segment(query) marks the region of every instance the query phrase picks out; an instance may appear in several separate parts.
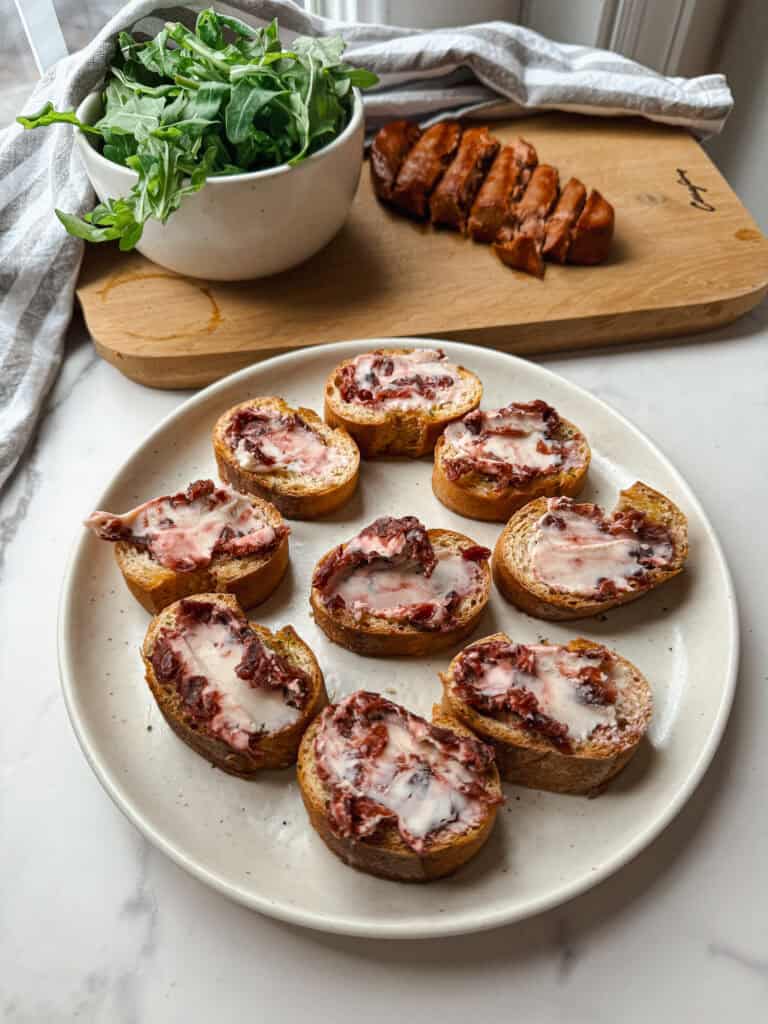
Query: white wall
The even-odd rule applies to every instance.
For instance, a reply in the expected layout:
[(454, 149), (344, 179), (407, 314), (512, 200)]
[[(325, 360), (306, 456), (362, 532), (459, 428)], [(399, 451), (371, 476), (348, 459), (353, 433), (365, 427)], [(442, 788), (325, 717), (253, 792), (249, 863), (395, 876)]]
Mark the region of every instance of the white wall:
[(706, 148), (730, 183), (757, 221), (764, 233), (768, 233), (768, 0), (742, 0), (729, 4), (715, 62), (716, 69), (726, 74), (735, 98), (735, 107), (721, 135), (706, 144)]

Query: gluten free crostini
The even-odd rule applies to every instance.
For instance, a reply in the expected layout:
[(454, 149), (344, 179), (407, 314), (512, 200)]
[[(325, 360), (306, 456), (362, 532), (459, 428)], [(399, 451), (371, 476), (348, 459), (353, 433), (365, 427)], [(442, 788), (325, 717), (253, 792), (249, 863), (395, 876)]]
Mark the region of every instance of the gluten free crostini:
[(333, 511), (349, 499), (357, 486), (359, 471), (359, 450), (345, 429), (332, 429), (314, 411), (303, 408), (293, 409), (284, 400), (274, 397), (262, 397), (243, 402), (226, 411), (218, 420), (213, 430), (213, 445), (220, 476), (238, 490), (268, 499), (289, 519), (313, 519)]
[(509, 782), (560, 793), (594, 794), (623, 769), (635, 753), (647, 729), (652, 713), (652, 695), (647, 681), (630, 662), (599, 644), (579, 638), (564, 645), (542, 643), (527, 645), (513, 643), (505, 633), (499, 633), (470, 644), (452, 660), (449, 670), (440, 677), (444, 687), (443, 708), (494, 749), (501, 777)]
[(263, 602), (275, 589), (286, 571), (289, 557), (288, 529), (277, 509), (267, 501), (235, 493), (230, 487), (216, 485), (212, 480), (197, 480), (180, 493), (154, 498), (122, 515), (96, 511), (84, 522), (98, 537), (115, 543), (116, 561), (131, 593), (151, 613), (158, 612), (172, 602), (196, 593), (212, 591), (233, 594), (246, 609)]
[(584, 618), (634, 600), (683, 571), (688, 552), (687, 519), (671, 500), (639, 481), (621, 493), (613, 514), (607, 515), (597, 504), (577, 503), (567, 497), (535, 499), (513, 515), (499, 537), (493, 555), (493, 576), (501, 593), (523, 611), (542, 619), (561, 620)]
[(289, 625), (275, 633), (247, 620), (234, 597), (217, 594), (202, 594), (180, 600), (164, 610), (151, 621), (142, 649), (147, 682), (165, 719), (180, 739), (223, 771), (247, 779), (266, 769), (287, 767), (296, 761), (300, 740), (307, 726), (328, 702), (323, 676), (312, 651)]
[(363, 456), (368, 458), (386, 454), (419, 457), (432, 451), (440, 434), (447, 424), (477, 407), (482, 397), (482, 385), (476, 374), (450, 362), (442, 350), (393, 348), (366, 353), (344, 361), (332, 371), (326, 383), (324, 414), (329, 425), (344, 427), (353, 436)]
[(491, 578), (488, 560), (491, 552), (460, 533), (441, 529), (427, 530), (415, 516), (379, 518), (349, 541), (339, 545), (322, 557), (314, 570), (310, 600), (315, 621), (331, 640), (357, 653), (376, 656), (399, 655), (419, 656), (453, 645), (468, 636), (474, 629), (489, 599)]
[(590, 449), (585, 437), (575, 425), (561, 418), (554, 408), (541, 400), (525, 403), (512, 403), (501, 409), (487, 410), (476, 409), (446, 427), (435, 448), (432, 484), (436, 497), (451, 510), (463, 516), (487, 521), (506, 522), (515, 511), (537, 497), (555, 495), (576, 496), (583, 487), (591, 456)]
[(437, 705), (429, 722), (376, 693), (358, 691), (326, 709), (308, 728), (301, 743), (298, 764), (298, 782), (310, 822), (329, 849), (348, 865), (377, 876), (397, 881), (428, 881), (453, 873), (481, 849), (492, 829), (502, 794), (491, 748), (481, 742)]

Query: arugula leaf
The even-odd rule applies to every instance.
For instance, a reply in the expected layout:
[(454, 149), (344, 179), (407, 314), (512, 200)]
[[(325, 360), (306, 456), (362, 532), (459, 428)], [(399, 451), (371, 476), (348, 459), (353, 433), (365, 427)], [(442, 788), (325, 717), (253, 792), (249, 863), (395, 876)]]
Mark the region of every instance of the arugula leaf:
[(139, 142), (149, 136), (160, 125), (160, 119), (166, 100), (161, 97), (141, 96), (131, 92), (127, 95), (120, 95), (114, 87), (115, 83), (110, 83), (107, 93), (108, 101), (104, 115), (93, 127), (102, 130), (133, 135)]
[(348, 123), (353, 104), (353, 87), (367, 88), (379, 81), (374, 74), (341, 62), (344, 46), (342, 38), (296, 37), (290, 50), (283, 48), (276, 19), (259, 29), (207, 7), (197, 15), (194, 31), (177, 22), (169, 23), (152, 39), (141, 41), (126, 31), (118, 34), (116, 54), (103, 91), (103, 116), (93, 125), (81, 124), (74, 111), (56, 111), (50, 103), (35, 115), (16, 119), (27, 129), (67, 122), (100, 139), (103, 157), (136, 171), (137, 182), (126, 196), (105, 201), (80, 218), (58, 210), (56, 215), (69, 233), (92, 242), (118, 240), (122, 249), (130, 249), (140, 240), (145, 222), (152, 218), (164, 223), (187, 195), (202, 188), (209, 177), (236, 174), (300, 161), (335, 138)]
[(120, 237), (121, 231), (116, 227), (100, 227), (74, 215), (56, 209), (55, 213), (69, 234), (88, 241), (99, 242), (113, 240)]
[(167, 48), (168, 30), (164, 27), (154, 39), (142, 44), (137, 44), (134, 51), (135, 57), (145, 68), (159, 76), (172, 79), (178, 67), (181, 57), (181, 51)]
[(138, 145), (136, 140), (133, 136), (124, 134), (113, 133), (109, 131), (104, 131), (103, 134), (102, 154), (105, 158), (121, 165), (126, 165), (128, 157), (134, 155)]
[(217, 51), (205, 43), (179, 22), (174, 23), (167, 23), (164, 30), (171, 39), (178, 43), (181, 48), (185, 49), (202, 58), (212, 67), (226, 73), (228, 66), (225, 53)]
[(235, 143), (244, 141), (253, 125), (255, 115), (264, 107), (278, 96), (286, 95), (285, 90), (276, 91), (256, 86), (246, 80), (241, 80), (234, 87), (225, 113), (225, 127), (226, 135), (230, 142)]
[(187, 98), (187, 104), (184, 110), (184, 119), (207, 119), (211, 121), (220, 120), (220, 113), (223, 104), (229, 100), (231, 88), (227, 83), (209, 82), (202, 85)]
[(366, 69), (353, 67), (348, 65), (342, 65), (337, 71), (343, 73), (352, 86), (362, 89), (370, 88), (376, 85), (379, 80), (378, 76), (374, 73)]
[(127, 76), (120, 68), (113, 66), (109, 69), (111, 74), (125, 89), (141, 94), (156, 97), (175, 95), (179, 94), (179, 88), (174, 84), (168, 84), (152, 86), (145, 84)]
[(138, 43), (127, 31), (121, 31), (118, 35), (118, 46), (123, 62), (127, 64), (133, 62), (136, 56), (136, 51), (142, 44)]
[(33, 129), (59, 123), (66, 123), (74, 125), (86, 133), (97, 135), (103, 134), (98, 128), (81, 122), (77, 117), (74, 111), (64, 112), (55, 111), (52, 103), (48, 102), (38, 113), (28, 116), (19, 116), (15, 119), (26, 129)]
[(331, 67), (339, 64), (345, 45), (341, 36), (324, 37), (315, 37), (297, 36), (293, 42), (293, 48), (300, 55), (311, 59), (322, 67)]
[(141, 238), (143, 224), (136, 221), (132, 206), (127, 200), (117, 199), (98, 206), (83, 219), (56, 209), (55, 213), (67, 231), (76, 237), (93, 242), (101, 242), (119, 239), (120, 248), (124, 251), (132, 249)]
[(225, 48), (225, 43), (218, 15), (212, 9), (208, 8), (199, 12), (196, 20), (195, 31), (197, 35), (205, 44), (213, 49), (219, 50)]
[(282, 162), (282, 156), (275, 140), (270, 134), (255, 128), (252, 128), (246, 138), (236, 145), (235, 152), (240, 171), (235, 173), (241, 173), (245, 167), (256, 168), (263, 168), (278, 165)]
[[(259, 30), (254, 28), (237, 18), (217, 13), (215, 16), (219, 22), (220, 26), (228, 28), (238, 36), (244, 39), (250, 39), (259, 38)], [(276, 19), (274, 23), (276, 26)]]

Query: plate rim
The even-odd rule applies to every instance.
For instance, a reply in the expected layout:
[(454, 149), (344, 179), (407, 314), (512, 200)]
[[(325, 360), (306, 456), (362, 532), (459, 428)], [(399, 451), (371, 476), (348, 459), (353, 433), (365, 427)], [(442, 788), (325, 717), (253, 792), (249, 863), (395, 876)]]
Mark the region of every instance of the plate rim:
[[(317, 931), (364, 938), (405, 939), (435, 938), (486, 931), (535, 916), (587, 892), (627, 865), (656, 839), (674, 819), (699, 786), (721, 742), (734, 700), (740, 655), (740, 632), (737, 599), (732, 576), (717, 534), (692, 487), (659, 446), (622, 413), (585, 388), (541, 364), (492, 348), (495, 355), (514, 364), (533, 366), (544, 375), (553, 377), (619, 419), (624, 427), (646, 444), (674, 479), (699, 517), (724, 580), (731, 640), (723, 690), (707, 739), (671, 802), (647, 826), (597, 868), (511, 909), (476, 909), (431, 921), (423, 917), (383, 923), (338, 914), (328, 915), (250, 893), (211, 872), (153, 826), (121, 789), (117, 776), (91, 748), (87, 726), (80, 713), (76, 685), (67, 643), (75, 597), (73, 578), (89, 536), (83, 531), (75, 541), (69, 554), (59, 596), (57, 622), (57, 656), (60, 681), (67, 713), (82, 753), (109, 798), (144, 837), (185, 871), (231, 900), (275, 919)], [(308, 352), (344, 353), (366, 347), (430, 345), (459, 350), (455, 358), (465, 360), (480, 346), (458, 341), (418, 337), (356, 339), (309, 346), (253, 363), (197, 391), (165, 416), (133, 448), (100, 491), (100, 495), (111, 489), (118, 475), (174, 421), (213, 398), (219, 392), (265, 368), (301, 361)]]

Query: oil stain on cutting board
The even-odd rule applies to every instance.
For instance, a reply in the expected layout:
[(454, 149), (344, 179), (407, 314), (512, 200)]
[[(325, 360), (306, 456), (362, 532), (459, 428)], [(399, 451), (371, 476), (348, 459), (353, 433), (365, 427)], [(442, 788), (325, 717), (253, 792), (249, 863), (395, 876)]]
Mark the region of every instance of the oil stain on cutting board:
[(616, 208), (616, 234), (609, 259), (599, 267), (549, 266), (543, 281), (505, 268), (485, 246), (405, 220), (382, 207), (373, 196), (366, 162), (348, 222), (334, 241), (303, 266), (272, 278), (228, 284), (184, 278), (154, 265), (137, 253), (123, 254), (112, 247), (89, 247), (77, 291), (97, 351), (129, 377), (150, 386), (185, 387), (204, 385), (255, 360), (307, 345), (352, 338), (418, 335), (459, 339), (522, 354), (688, 334), (728, 323), (756, 305), (768, 290), (768, 242), (700, 145), (687, 132), (636, 120), (609, 120), (557, 114), (491, 124), (493, 132), (506, 142), (521, 133), (535, 145), (541, 160), (557, 166), (563, 183), (573, 174), (602, 192)]

